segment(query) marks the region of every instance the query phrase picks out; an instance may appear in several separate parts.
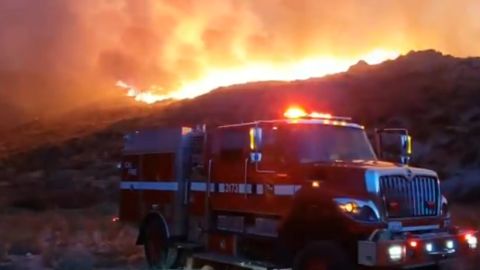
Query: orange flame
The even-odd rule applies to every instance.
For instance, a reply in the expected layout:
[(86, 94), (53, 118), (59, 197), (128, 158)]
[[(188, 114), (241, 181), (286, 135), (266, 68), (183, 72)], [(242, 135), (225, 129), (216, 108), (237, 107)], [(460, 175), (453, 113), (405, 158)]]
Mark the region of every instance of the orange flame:
[(396, 58), (401, 53), (391, 50), (377, 49), (357, 58), (340, 58), (328, 56), (313, 57), (301, 60), (297, 62), (281, 64), (258, 62), (253, 62), (247, 66), (235, 67), (228, 69), (222, 69), (210, 68), (200, 79), (181, 82), (178, 89), (170, 91), (166, 91), (160, 87), (154, 86), (144, 90), (139, 89), (122, 81), (117, 81), (116, 86), (126, 90), (128, 95), (138, 101), (150, 104), (161, 101), (168, 100), (173, 100), (190, 99), (209, 92), (217, 88), (227, 86), (257, 81), (268, 81), (272, 80), (281, 81), (288, 81), (306, 79), (313, 77), (319, 77), (345, 71), (360, 60), (363, 60), (369, 64), (377, 64), (387, 60)]
[(171, 99), (169, 96), (156, 94), (154, 90), (146, 90), (144, 91), (139, 89), (132, 85), (130, 85), (123, 81), (120, 80), (116, 82), (116, 86), (120, 88), (124, 89), (127, 91), (126, 95), (130, 97), (132, 97), (137, 101), (143, 102), (148, 104), (152, 104), (157, 102), (160, 101)]

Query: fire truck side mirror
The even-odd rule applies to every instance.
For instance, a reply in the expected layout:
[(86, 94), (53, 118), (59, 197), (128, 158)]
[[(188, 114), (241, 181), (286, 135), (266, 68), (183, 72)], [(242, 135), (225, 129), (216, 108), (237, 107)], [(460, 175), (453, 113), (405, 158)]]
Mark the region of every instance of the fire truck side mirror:
[(250, 161), (253, 163), (258, 163), (261, 161), (262, 157), (261, 151), (262, 141), (262, 128), (258, 127), (251, 127), (249, 131), (250, 149), (251, 153), (250, 154)]
[(262, 144), (262, 128), (256, 127), (252, 127), (249, 131), (250, 146), (250, 150), (254, 152), (260, 152)]
[(377, 153), (381, 159), (384, 159), (390, 161), (399, 162), (403, 164), (408, 164), (410, 160), (412, 153), (412, 137), (408, 134), (408, 130), (404, 129), (392, 128), (387, 129), (377, 129), (375, 133), (376, 137), (376, 147)]

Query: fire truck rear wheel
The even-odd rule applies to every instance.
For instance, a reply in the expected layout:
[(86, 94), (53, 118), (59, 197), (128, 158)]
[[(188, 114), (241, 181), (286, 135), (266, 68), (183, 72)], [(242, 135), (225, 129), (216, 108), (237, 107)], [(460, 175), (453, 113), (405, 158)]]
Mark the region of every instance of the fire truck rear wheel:
[(151, 269), (167, 269), (172, 267), (176, 259), (176, 249), (168, 247), (168, 241), (165, 226), (160, 218), (156, 218), (151, 220), (146, 224), (145, 229), (145, 240), (144, 244), (145, 256), (148, 264)]
[(349, 257), (345, 253), (343, 249), (338, 245), (334, 243), (328, 242), (315, 242), (308, 245), (297, 253), (294, 261), (293, 270), (351, 270), (356, 268), (350, 262)]

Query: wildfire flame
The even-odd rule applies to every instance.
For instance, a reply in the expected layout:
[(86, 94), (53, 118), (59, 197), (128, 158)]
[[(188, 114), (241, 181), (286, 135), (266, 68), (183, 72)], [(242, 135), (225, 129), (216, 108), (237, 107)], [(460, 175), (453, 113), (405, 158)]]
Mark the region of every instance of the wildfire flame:
[(346, 58), (327, 56), (313, 57), (301, 60), (293, 63), (277, 64), (263, 62), (259, 63), (253, 62), (246, 66), (230, 68), (231, 69), (219, 69), (213, 68), (207, 71), (200, 79), (196, 80), (181, 82), (181, 86), (177, 89), (170, 91), (166, 91), (160, 87), (156, 86), (152, 86), (147, 89), (140, 89), (121, 80), (117, 81), (116, 86), (126, 90), (126, 95), (132, 97), (137, 101), (152, 104), (160, 101), (169, 100), (177, 100), (194, 98), (209, 92), (217, 88), (232, 85), (258, 81), (288, 81), (306, 79), (313, 77), (319, 77), (345, 71), (360, 60), (363, 60), (369, 64), (377, 64), (387, 60), (396, 58), (400, 55), (399, 51), (380, 49), (376, 49), (366, 54), (356, 58)]

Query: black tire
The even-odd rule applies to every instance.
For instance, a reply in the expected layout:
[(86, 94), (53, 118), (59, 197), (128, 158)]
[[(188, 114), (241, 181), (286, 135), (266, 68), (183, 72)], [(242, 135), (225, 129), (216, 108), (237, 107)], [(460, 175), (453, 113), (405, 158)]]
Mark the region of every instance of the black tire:
[(175, 248), (169, 247), (168, 242), (168, 238), (166, 233), (166, 229), (163, 222), (160, 218), (155, 218), (147, 222), (145, 226), (145, 238), (144, 247), (145, 257), (147, 261), (148, 265), (150, 269), (170, 269), (173, 265), (176, 260), (177, 253)]
[(349, 257), (345, 253), (343, 249), (338, 245), (334, 243), (330, 242), (315, 242), (308, 245), (297, 253), (294, 261), (293, 270), (350, 270), (355, 269), (354, 265), (350, 261)]

